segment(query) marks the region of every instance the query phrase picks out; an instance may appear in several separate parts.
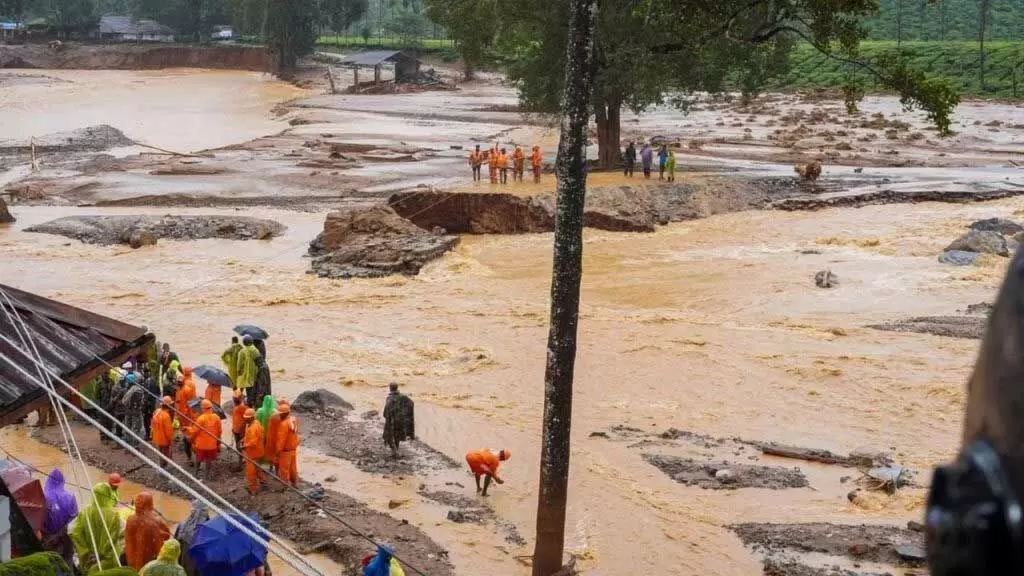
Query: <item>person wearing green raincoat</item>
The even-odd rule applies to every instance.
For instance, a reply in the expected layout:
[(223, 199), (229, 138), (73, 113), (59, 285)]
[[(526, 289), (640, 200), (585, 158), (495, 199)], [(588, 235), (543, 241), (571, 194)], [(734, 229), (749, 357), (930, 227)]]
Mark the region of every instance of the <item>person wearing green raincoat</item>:
[(141, 569), (139, 573), (140, 576), (187, 576), (184, 568), (178, 564), (181, 553), (181, 544), (175, 539), (171, 538), (164, 542), (156, 559), (145, 564)]
[(107, 482), (96, 483), (93, 489), (94, 499), (81, 511), (71, 534), (71, 538), (78, 556), (81, 573), (85, 574), (119, 567), (118, 559), (124, 549), (124, 539), (121, 519), (115, 508), (118, 501), (116, 493)]
[(268, 426), (269, 420), (274, 413), (276, 413), (278, 407), (276, 399), (271, 395), (266, 395), (263, 400), (263, 404), (256, 412), (256, 420), (259, 421), (264, 430), (266, 431)]
[(242, 349), (242, 345), (240, 344), (237, 336), (233, 336), (231, 342), (231, 346), (222, 353), (221, 358), (233, 385), (237, 380), (238, 375), (237, 366), (237, 359), (239, 351)]
[(253, 386), (257, 377), (258, 369), (257, 359), (260, 355), (259, 351), (254, 345), (251, 337), (247, 335), (243, 337), (243, 347), (238, 351), (236, 359), (236, 374), (235, 387), (244, 391), (249, 406), (256, 406), (255, 390)]

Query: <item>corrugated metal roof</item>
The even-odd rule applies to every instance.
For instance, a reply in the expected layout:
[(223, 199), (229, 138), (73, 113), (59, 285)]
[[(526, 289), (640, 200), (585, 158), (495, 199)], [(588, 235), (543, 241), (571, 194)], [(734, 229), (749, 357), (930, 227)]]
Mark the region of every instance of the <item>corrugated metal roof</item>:
[[(0, 284), (0, 289), (13, 303), (17, 315), (24, 324), (47, 369), (67, 379), (77, 372), (96, 363), (95, 356), (106, 358), (146, 335), (145, 329), (127, 324), (78, 308)], [(22, 324), (0, 311), (0, 377), (0, 415), (42, 397), (38, 386), (19, 370), (15, 369), (15, 365), (38, 378), (36, 363), (18, 349), (28, 351), (19, 336)]]
[(369, 51), (356, 53), (348, 55), (341, 59), (340, 63), (343, 64), (357, 66), (376, 66), (390, 60), (394, 59), (398, 56), (404, 56), (401, 51), (389, 51), (381, 50), (379, 51)]

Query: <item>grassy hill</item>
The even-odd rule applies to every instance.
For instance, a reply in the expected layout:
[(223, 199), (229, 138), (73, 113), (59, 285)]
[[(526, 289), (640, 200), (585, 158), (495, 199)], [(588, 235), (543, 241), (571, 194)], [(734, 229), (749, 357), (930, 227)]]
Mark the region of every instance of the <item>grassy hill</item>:
[[(980, 17), (980, 0), (942, 0), (938, 2), (929, 2), (925, 0), (880, 0), (879, 15), (865, 23), (870, 32), (870, 40), (896, 40), (902, 21), (902, 39), (923, 41), (934, 40), (977, 40)], [(1024, 40), (1024, 3), (1020, 0), (989, 0), (989, 14), (986, 38), (990, 40)]]
[[(997, 41), (986, 43), (986, 69), (985, 90), (981, 88), (978, 44), (970, 41), (949, 41), (945, 42), (903, 42), (899, 50), (911, 60), (912, 65), (933, 75), (947, 78), (965, 95), (1016, 98), (1024, 98), (1024, 42)], [(792, 54), (790, 72), (774, 84), (775, 88), (804, 88), (842, 85), (851, 67), (826, 57), (805, 43), (796, 46)], [(869, 61), (887, 52), (895, 53), (898, 49), (895, 41), (866, 41), (861, 44), (862, 58)], [(872, 83), (866, 75), (861, 76), (871, 87)]]

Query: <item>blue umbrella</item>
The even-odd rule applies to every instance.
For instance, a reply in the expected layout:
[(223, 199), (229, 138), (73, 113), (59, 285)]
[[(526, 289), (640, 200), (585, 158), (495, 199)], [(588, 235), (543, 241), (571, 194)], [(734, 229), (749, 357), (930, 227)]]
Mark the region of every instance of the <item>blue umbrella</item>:
[(266, 331), (259, 327), (252, 325), (247, 325), (243, 324), (234, 327), (234, 332), (242, 336), (246, 336), (247, 335), (251, 337), (255, 340), (268, 340), (269, 335)]
[[(243, 576), (266, 562), (267, 550), (265, 546), (259, 543), (231, 524), (222, 516), (216, 516), (199, 525), (188, 551), (189, 556), (195, 564), (197, 571), (205, 576)], [(231, 518), (262, 538), (267, 539), (267, 533), (260, 525), (257, 514), (253, 514), (248, 517), (232, 514)]]
[[(197, 397), (193, 399), (188, 402), (188, 406), (193, 410), (197, 412), (201, 412), (201, 404), (204, 398)], [(213, 413), (217, 415), (222, 420), (227, 418), (226, 414), (221, 406), (214, 403), (212, 407)]]
[(220, 369), (209, 365), (201, 365), (192, 369), (193, 373), (210, 383), (228, 388), (232, 388), (233, 384), (229, 375)]

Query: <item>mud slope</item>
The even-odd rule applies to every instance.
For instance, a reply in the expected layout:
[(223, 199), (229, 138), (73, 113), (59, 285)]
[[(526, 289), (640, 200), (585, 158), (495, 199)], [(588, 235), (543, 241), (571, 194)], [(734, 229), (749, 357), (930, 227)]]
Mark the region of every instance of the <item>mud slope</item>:
[[(295, 542), (299, 550), (317, 545), (321, 553), (346, 566), (346, 573), (355, 574), (362, 558), (373, 551), (371, 544), (330, 518), (323, 517), (303, 499), (291, 492), (276, 492), (273, 485), (256, 496), (251, 496), (246, 492), (241, 474), (231, 470), (232, 461), (223, 451), (214, 467), (214, 479), (203, 482), (240, 509), (257, 513), (267, 522), (270, 530)], [(393, 543), (398, 554), (416, 562), (416, 567), (432, 576), (453, 575), (453, 568), (446, 558), (448, 553), (417, 528), (404, 521), (374, 511), (349, 496), (326, 489), (321, 505), (332, 510), (355, 528), (379, 541)], [(76, 425), (76, 434), (84, 461), (105, 471), (118, 472), (127, 479), (151, 488), (180, 496), (187, 496), (163, 477), (122, 449), (113, 449), (100, 443), (97, 433), (89, 427)], [(64, 444), (57, 427), (35, 428), (35, 438), (43, 442), (58, 447)], [(310, 485), (300, 480), (300, 489), (310, 489)], [(175, 455), (177, 462), (182, 463), (182, 456), (179, 450)]]
[(58, 50), (43, 44), (36, 44), (12, 46), (0, 46), (0, 68), (80, 69), (85, 70), (132, 70), (188, 67), (264, 71), (269, 70), (269, 62), (266, 50), (262, 47), (248, 46), (203, 46), (125, 45), (85, 45), (65, 43)]

